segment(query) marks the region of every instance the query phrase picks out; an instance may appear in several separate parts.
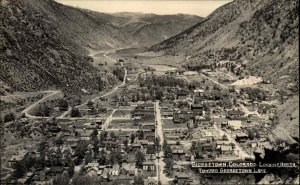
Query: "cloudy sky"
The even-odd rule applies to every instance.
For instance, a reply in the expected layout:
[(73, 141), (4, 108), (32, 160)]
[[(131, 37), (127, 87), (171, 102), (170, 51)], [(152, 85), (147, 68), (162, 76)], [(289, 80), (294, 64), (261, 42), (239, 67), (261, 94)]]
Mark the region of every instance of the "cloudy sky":
[(191, 14), (198, 15), (203, 17), (209, 15), (212, 11), (226, 3), (230, 2), (232, 0), (55, 0), (61, 3), (67, 5), (88, 9), (100, 12), (112, 13), (121, 12), (141, 12), (145, 13), (166, 14), (178, 14), (176, 13)]

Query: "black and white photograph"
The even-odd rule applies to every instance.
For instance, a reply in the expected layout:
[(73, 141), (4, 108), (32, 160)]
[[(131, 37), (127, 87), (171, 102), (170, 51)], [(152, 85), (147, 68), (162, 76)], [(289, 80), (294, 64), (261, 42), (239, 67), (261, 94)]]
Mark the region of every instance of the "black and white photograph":
[(282, 185), (299, 184), (299, 13), (299, 0), (0, 0), (0, 129), (1, 185), (222, 185)]

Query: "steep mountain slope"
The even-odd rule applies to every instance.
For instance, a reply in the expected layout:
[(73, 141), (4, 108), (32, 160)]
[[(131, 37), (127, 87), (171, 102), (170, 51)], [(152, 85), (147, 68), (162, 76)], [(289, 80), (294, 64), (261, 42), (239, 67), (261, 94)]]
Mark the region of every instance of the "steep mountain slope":
[(128, 36), (128, 34), (123, 32), (111, 24), (102, 14), (95, 12), (72, 7), (66, 6), (56, 2), (52, 0), (25, 0), (26, 5), (30, 7), (44, 16), (53, 24), (65, 35), (69, 37), (80, 45), (83, 46), (88, 46), (99, 49), (110, 47), (120, 47), (124, 45), (129, 45), (131, 40)]
[[(26, 1), (20, 0), (8, 1), (2, 0), (0, 8), (0, 57), (1, 61), (0, 80), (10, 87), (14, 90), (25, 91), (30, 91), (44, 89), (51, 87), (66, 89), (76, 92), (83, 88), (93, 91), (103, 89), (106, 85), (116, 82), (111, 73), (102, 74), (92, 66), (91, 61), (92, 59), (85, 54), (88, 52), (75, 42), (76, 38), (71, 37), (80, 36), (75, 34), (71, 35), (67, 35), (65, 31), (70, 25), (68, 23), (59, 23), (62, 25), (56, 25), (56, 22), (62, 21), (61, 12), (56, 9), (56, 3), (48, 0), (42, 1), (34, 0)], [(45, 14), (46, 10), (47, 12), (56, 11), (61, 14)], [(69, 23), (77, 24), (70, 20)], [(65, 14), (68, 13), (66, 8)]]
[(204, 63), (215, 63), (221, 60), (229, 60), (247, 62), (247, 67), (251, 73), (262, 76), (274, 82), (280, 77), (284, 75), (289, 75), (287, 83), (298, 81), (298, 47), (298, 25), (299, 18), (298, 14), (299, 0), (286, 1), (282, 0), (237, 0), (221, 7), (216, 10), (204, 20), (196, 25), (190, 28), (178, 35), (150, 48), (151, 51), (163, 51), (167, 54), (172, 55), (178, 55), (191, 56), (185, 62), (190, 65), (200, 65)]

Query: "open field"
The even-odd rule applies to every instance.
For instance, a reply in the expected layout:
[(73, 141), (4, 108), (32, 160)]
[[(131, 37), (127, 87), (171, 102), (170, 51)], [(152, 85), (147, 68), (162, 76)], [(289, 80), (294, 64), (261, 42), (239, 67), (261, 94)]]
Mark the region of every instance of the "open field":
[(132, 118), (131, 120), (127, 119), (121, 120), (123, 119), (119, 119), (117, 120), (112, 120), (108, 128), (120, 129), (123, 128), (123, 129), (130, 128), (130, 129), (134, 128), (138, 128), (138, 126), (132, 126), (134, 125), (134, 121)]
[(187, 127), (187, 125), (185, 123), (181, 124), (174, 124), (173, 120), (169, 119), (162, 119), (163, 124), (163, 128), (166, 129), (186, 129)]
[(132, 112), (134, 110), (116, 110), (114, 114), (113, 113), (113, 117), (124, 118), (131, 118)]

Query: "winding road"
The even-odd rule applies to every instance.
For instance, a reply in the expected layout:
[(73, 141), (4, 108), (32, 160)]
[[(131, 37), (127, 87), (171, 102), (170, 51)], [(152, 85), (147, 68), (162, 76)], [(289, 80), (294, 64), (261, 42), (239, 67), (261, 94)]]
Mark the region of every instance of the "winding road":
[(29, 106), (22, 111), (22, 114), (26, 114), (24, 115), (28, 118), (36, 119), (37, 118), (50, 118), (48, 117), (44, 117), (31, 115), (29, 112), (35, 107), (49, 98), (62, 92), (60, 91), (52, 91), (48, 90), (50, 91), (42, 91), (45, 93), (51, 93), (47, 95), (41, 99), (34, 103)]
[[(46, 93), (51, 93), (29, 106), (21, 112), (24, 113), (27, 118), (36, 119), (46, 119), (51, 117), (44, 117), (31, 115), (29, 112), (35, 107), (39, 104), (43, 102), (53, 96), (59, 94), (57, 93), (61, 93), (61, 91), (52, 91), (48, 90), (50, 91), (42, 91)], [(119, 89), (117, 88), (124, 86), (126, 82), (127, 74), (127, 70), (124, 66), (125, 73), (124, 78), (122, 83), (116, 86), (108, 92), (100, 96), (96, 97), (83, 103), (83, 104), (76, 106), (76, 108), (78, 108), (87, 104), (88, 102), (88, 101), (92, 101), (93, 102), (100, 98), (106, 97), (112, 94), (116, 91)], [(55, 119), (65, 120), (69, 119), (70, 120), (79, 119), (77, 118), (66, 118), (66, 117), (70, 112), (72, 108), (70, 107), (69, 106), (68, 110), (58, 117)], [(108, 56), (109, 53), (112, 53), (116, 51), (118, 49), (112, 49), (114, 50), (110, 50), (103, 54), (103, 56), (110, 60), (114, 62), (116, 62), (118, 61)], [(89, 56), (94, 56), (96, 53), (91, 55)], [(123, 63), (121, 63), (122, 68), (123, 67)], [(119, 48), (122, 49), (124, 48)]]

